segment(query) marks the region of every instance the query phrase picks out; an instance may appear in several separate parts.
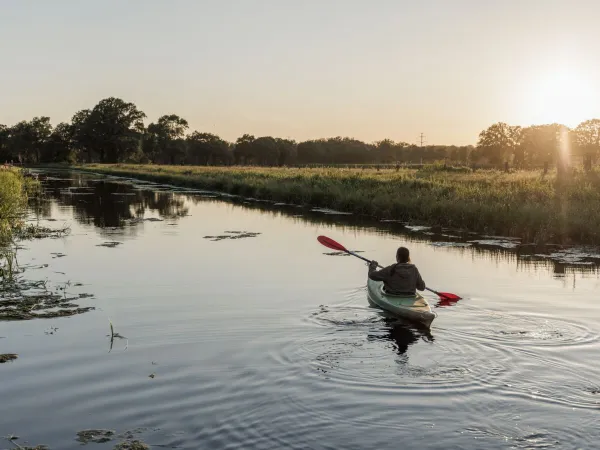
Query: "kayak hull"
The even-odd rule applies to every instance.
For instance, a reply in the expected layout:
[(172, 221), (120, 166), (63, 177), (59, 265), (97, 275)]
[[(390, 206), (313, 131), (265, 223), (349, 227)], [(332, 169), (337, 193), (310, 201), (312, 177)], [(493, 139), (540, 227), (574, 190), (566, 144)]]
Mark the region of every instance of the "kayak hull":
[(426, 299), (418, 293), (414, 296), (405, 296), (391, 295), (384, 292), (383, 287), (383, 282), (379, 281), (375, 281), (368, 278), (367, 283), (368, 296), (369, 302), (394, 315), (422, 325), (429, 328), (436, 315), (432, 311), (430, 306)]

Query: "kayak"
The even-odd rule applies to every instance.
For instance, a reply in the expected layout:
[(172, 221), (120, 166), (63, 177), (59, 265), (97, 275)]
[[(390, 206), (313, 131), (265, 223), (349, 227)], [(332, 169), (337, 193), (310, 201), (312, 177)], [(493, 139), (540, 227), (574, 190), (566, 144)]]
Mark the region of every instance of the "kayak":
[(368, 296), (369, 302), (399, 317), (415, 322), (417, 322), (429, 328), (436, 315), (432, 311), (430, 306), (426, 299), (417, 292), (416, 295), (410, 296), (393, 295), (386, 293), (383, 288), (383, 282), (371, 280), (369, 277), (367, 283)]

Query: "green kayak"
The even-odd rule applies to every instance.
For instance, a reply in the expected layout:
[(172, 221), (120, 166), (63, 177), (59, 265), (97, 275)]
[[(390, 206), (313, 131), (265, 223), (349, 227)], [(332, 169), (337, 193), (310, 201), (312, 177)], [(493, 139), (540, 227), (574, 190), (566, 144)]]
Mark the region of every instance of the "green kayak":
[(399, 317), (415, 322), (417, 322), (429, 328), (436, 315), (432, 311), (430, 306), (426, 299), (417, 292), (415, 296), (405, 296), (391, 295), (384, 292), (382, 281), (375, 281), (368, 278), (367, 286), (369, 302)]

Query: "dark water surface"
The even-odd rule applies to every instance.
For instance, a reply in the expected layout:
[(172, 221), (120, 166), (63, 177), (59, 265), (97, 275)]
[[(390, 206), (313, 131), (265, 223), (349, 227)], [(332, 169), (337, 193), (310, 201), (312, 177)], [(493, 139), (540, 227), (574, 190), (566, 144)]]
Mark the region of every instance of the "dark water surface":
[[(381, 223), (294, 206), (219, 197), (214, 194), (116, 178), (62, 172), (43, 180), (48, 199), (33, 209), (29, 220), (44, 226), (71, 226), (68, 237), (24, 242), (18, 257), (26, 278), (45, 280), (54, 287), (70, 281), (69, 292), (94, 294), (78, 303), (96, 310), (66, 318), (0, 322), (0, 353), (19, 353), (17, 361), (0, 365), (0, 436), (18, 435), (20, 446), (44, 444), (55, 450), (81, 448), (76, 432), (87, 429), (110, 429), (117, 433), (111, 442), (86, 444), (95, 449), (112, 449), (120, 440), (116, 435), (129, 431), (155, 448), (210, 449), (396, 449), (400, 448), (477, 449), (597, 448), (600, 437), (600, 302), (597, 252), (589, 249), (529, 249), (510, 240), (445, 230), (408, 229), (394, 222)], [(366, 264), (353, 257), (332, 255), (315, 240), (322, 233), (384, 264), (392, 263), (397, 245), (407, 245), (428, 286), (465, 297), (453, 306), (434, 308), (438, 315), (428, 334), (385, 317), (366, 302)], [(110, 340), (109, 318), (123, 339)], [(6, 440), (0, 440), (0, 448), (17, 448)]]

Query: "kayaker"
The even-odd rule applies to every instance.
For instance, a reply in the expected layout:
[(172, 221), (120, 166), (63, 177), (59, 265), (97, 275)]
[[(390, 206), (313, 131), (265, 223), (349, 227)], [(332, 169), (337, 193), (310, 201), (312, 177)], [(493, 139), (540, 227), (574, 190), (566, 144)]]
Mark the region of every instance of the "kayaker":
[(404, 247), (399, 247), (396, 254), (397, 263), (386, 267), (377, 271), (378, 261), (372, 261), (369, 265), (369, 278), (376, 281), (383, 281), (385, 292), (394, 295), (416, 295), (416, 289), (421, 291), (425, 290), (425, 284), (417, 268), (410, 260), (409, 250)]

